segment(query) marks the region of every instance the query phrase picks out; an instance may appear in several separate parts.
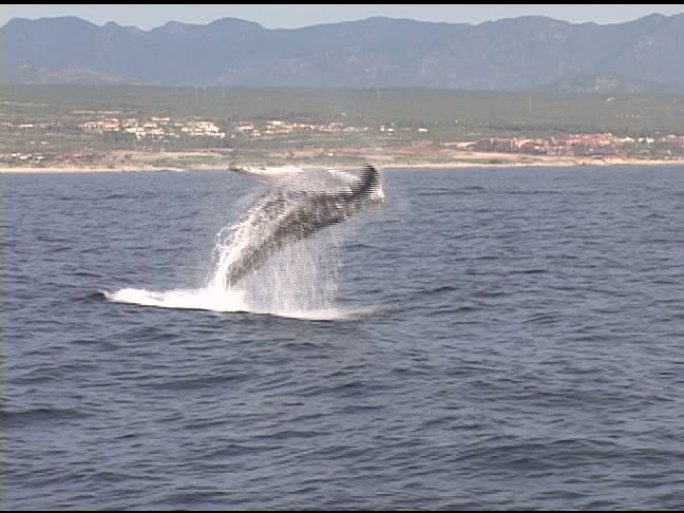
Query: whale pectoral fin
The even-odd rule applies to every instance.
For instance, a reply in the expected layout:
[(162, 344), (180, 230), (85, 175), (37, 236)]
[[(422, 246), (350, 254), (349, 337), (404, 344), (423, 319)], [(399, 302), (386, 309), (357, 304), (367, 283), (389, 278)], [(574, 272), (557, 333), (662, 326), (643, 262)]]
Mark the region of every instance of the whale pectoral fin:
[(261, 168), (257, 169), (230, 164), (228, 168), (229, 171), (235, 172), (246, 175), (265, 183), (272, 183), (281, 181), (286, 174), (280, 173), (270, 173), (268, 168)]
[(260, 174), (257, 172), (253, 169), (248, 167), (244, 167), (233, 164), (229, 164), (228, 169), (229, 171), (236, 172), (242, 174), (253, 176), (257, 176)]

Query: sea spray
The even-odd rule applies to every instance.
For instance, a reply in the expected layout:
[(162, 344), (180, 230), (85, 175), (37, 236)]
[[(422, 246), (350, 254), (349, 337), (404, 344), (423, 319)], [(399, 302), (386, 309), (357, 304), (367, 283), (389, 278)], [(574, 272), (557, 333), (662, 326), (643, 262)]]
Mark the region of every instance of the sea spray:
[(247, 311), (313, 319), (333, 319), (346, 317), (345, 313), (336, 311), (335, 304), (341, 268), (341, 251), (343, 242), (351, 236), (358, 225), (356, 218), (360, 212), (383, 203), (384, 197), (377, 170), (367, 165), (361, 178), (342, 172), (304, 173), (277, 179), (260, 192), (236, 222), (228, 224), (218, 232), (212, 253), (210, 269), (203, 288), (187, 290), (181, 289), (158, 292), (128, 288), (106, 295), (110, 300), (171, 308), (196, 308), (220, 311)]
[[(254, 247), (259, 248), (288, 213), (300, 207), (308, 198), (301, 188), (295, 191), (271, 187), (254, 202), (238, 221), (225, 227), (217, 234), (215, 246), (212, 253), (212, 267), (206, 281), (208, 289), (215, 293), (239, 291), (252, 311), (286, 314), (317, 311), (331, 308), (337, 295), (341, 269), (341, 251), (343, 242), (352, 236), (355, 223), (333, 226), (317, 232), (314, 236), (284, 245), (272, 253), (268, 247), (264, 248), (269, 254), (267, 259), (235, 284), (228, 282), (229, 269)], [(277, 200), (279, 206), (274, 216), (273, 205)]]
[(268, 187), (246, 213), (237, 226), (231, 250), (226, 257), (226, 285), (232, 287), (261, 267), (285, 247), (311, 237), (323, 230), (351, 219), (369, 207), (382, 204), (384, 195), (380, 186), (379, 173), (371, 166), (366, 166), (360, 177), (338, 172), (328, 172), (321, 176), (313, 173), (280, 180)]

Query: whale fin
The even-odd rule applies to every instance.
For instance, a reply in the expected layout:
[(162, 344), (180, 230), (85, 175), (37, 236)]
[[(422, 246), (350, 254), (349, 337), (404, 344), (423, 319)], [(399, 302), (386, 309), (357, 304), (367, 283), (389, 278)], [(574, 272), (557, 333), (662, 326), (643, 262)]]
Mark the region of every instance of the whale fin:
[(372, 164), (366, 164), (363, 168), (359, 180), (352, 187), (352, 191), (356, 194), (370, 194), (379, 186), (380, 178), (379, 172)]
[(264, 167), (258, 168), (243, 167), (231, 163), (228, 168), (229, 171), (240, 173), (266, 182), (272, 182), (277, 181), (286, 176), (297, 173), (301, 173), (304, 171), (301, 168), (294, 166)]

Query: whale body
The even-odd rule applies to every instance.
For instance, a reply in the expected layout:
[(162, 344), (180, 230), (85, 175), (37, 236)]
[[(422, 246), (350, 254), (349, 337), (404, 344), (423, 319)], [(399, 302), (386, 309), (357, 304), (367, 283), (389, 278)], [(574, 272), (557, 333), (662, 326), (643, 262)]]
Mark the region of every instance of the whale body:
[[(272, 256), (285, 246), (296, 243), (329, 227), (343, 222), (370, 208), (382, 205), (385, 201), (379, 171), (369, 164), (364, 166), (359, 176), (339, 171), (330, 170), (320, 173), (312, 171), (303, 173), (298, 172), (282, 178), (271, 184), (257, 199), (247, 211), (237, 226), (234, 242), (226, 269), (225, 282), (228, 287), (233, 286), (265, 264)], [(234, 171), (251, 174), (246, 168), (230, 167)]]

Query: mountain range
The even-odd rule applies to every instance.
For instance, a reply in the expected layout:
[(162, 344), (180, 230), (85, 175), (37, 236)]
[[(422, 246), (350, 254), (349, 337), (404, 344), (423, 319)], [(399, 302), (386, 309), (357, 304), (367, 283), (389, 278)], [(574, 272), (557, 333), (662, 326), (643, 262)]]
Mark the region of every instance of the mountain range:
[(430, 88), (496, 91), (684, 92), (684, 13), (671, 16), (655, 14), (625, 23), (602, 25), (591, 23), (574, 24), (536, 15), (476, 24), (423, 22), (379, 17), (293, 29), (267, 29), (256, 23), (228, 17), (205, 25), (171, 22), (147, 31), (110, 22), (102, 26), (74, 17), (32, 19), (13, 18), (1, 28), (3, 83), (115, 83), (175, 86), (341, 87), (346, 88)]

